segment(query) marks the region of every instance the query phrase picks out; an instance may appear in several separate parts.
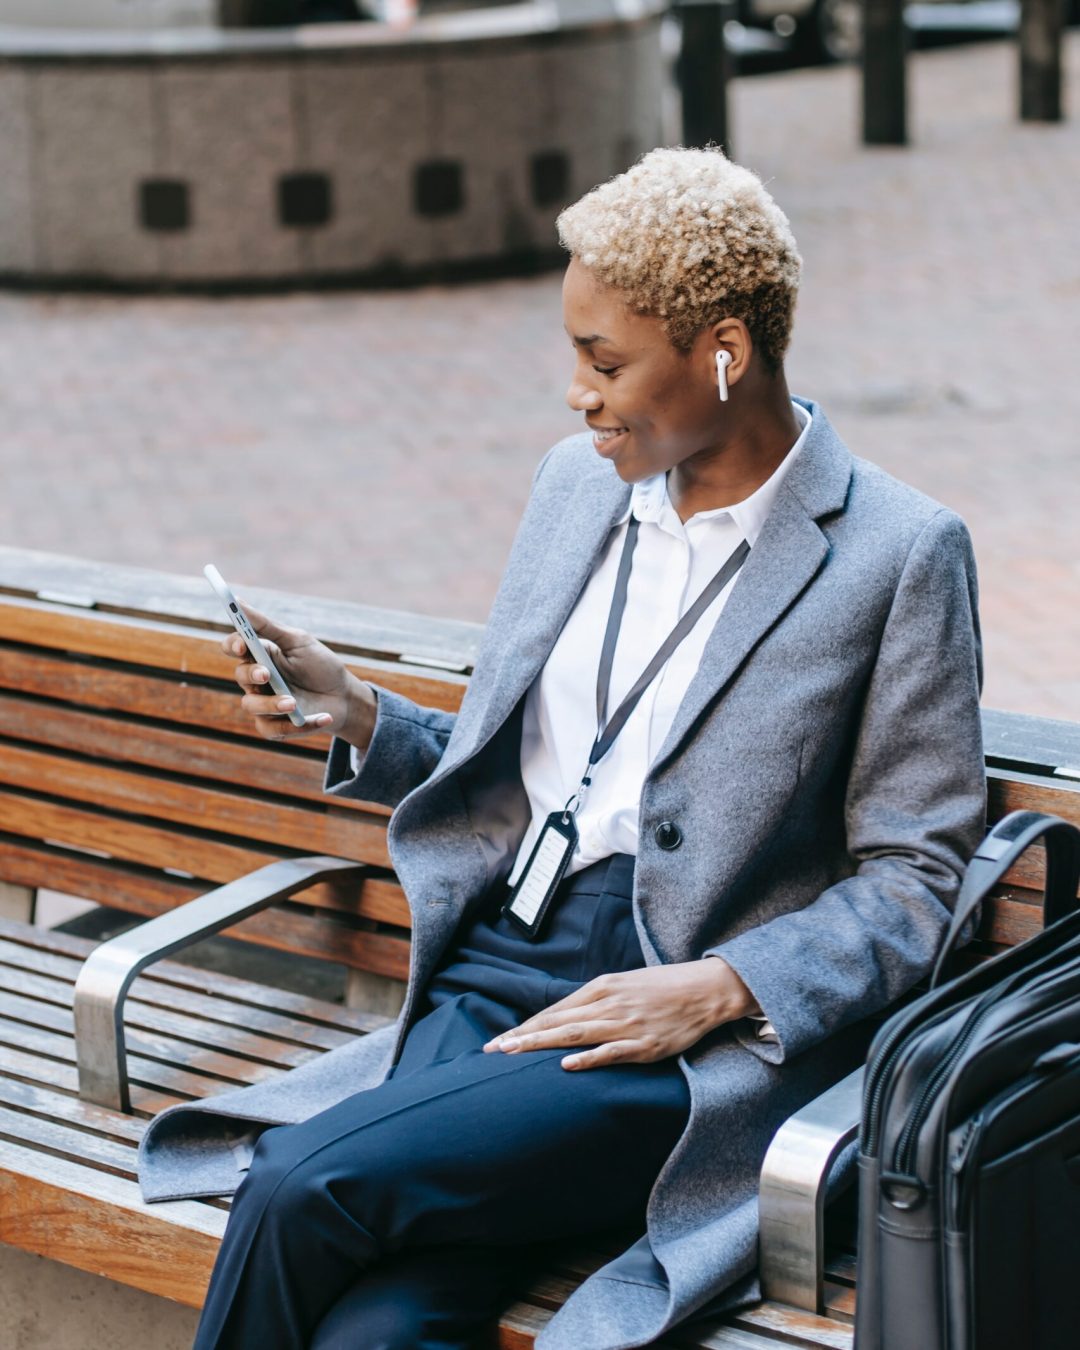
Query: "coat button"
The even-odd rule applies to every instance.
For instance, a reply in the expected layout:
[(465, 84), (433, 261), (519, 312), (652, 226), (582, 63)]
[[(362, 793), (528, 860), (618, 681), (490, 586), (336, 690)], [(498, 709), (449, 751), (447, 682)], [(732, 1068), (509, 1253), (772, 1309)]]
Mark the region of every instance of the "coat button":
[(677, 826), (672, 821), (663, 821), (655, 828), (655, 838), (659, 847), (667, 851), (673, 850), (679, 847), (682, 841), (682, 835)]

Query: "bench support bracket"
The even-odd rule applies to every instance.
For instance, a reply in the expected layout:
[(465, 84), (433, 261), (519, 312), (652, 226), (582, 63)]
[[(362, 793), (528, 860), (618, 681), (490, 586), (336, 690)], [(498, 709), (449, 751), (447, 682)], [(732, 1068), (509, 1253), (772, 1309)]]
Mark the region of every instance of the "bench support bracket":
[(787, 1120), (773, 1139), (763, 1163), (760, 1184), (760, 1276), (764, 1297), (816, 1313), (822, 1310), (824, 1253), (824, 1211), (830, 1170), (845, 1147), (856, 1137), (860, 1121), (863, 1071), (860, 1067)]
[(115, 1110), (131, 1112), (123, 1020), (124, 1000), (134, 979), (144, 968), (180, 949), (220, 931), (322, 880), (361, 880), (367, 869), (361, 864), (331, 857), (315, 856), (277, 861), (216, 889), (100, 945), (87, 958), (77, 978), (74, 995), (74, 1018), (80, 1098)]

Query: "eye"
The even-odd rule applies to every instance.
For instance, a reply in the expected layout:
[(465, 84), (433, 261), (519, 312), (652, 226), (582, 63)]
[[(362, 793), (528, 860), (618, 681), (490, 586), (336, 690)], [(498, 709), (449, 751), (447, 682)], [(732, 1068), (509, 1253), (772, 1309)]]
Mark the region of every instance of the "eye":
[(593, 368), (596, 372), (609, 377), (614, 376), (620, 368), (619, 366), (614, 366), (606, 368), (594, 365)]

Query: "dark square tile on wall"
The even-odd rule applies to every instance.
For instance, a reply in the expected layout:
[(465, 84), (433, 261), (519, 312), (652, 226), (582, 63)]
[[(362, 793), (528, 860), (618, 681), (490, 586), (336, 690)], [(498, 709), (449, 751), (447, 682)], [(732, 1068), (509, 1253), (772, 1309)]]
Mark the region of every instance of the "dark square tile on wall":
[(414, 207), (418, 214), (433, 217), (455, 214), (463, 208), (465, 200), (463, 165), (457, 161), (431, 161), (417, 165), (414, 181)]
[(139, 217), (143, 228), (152, 231), (181, 231), (190, 228), (191, 220), (190, 189), (184, 180), (148, 179), (139, 183)]
[(531, 187), (534, 204), (540, 208), (565, 202), (570, 186), (570, 158), (562, 151), (547, 151), (532, 156), (530, 164)]
[(328, 224), (332, 215), (332, 185), (329, 175), (319, 172), (297, 172), (283, 175), (278, 179), (278, 209), (280, 224), (293, 227), (314, 227)]

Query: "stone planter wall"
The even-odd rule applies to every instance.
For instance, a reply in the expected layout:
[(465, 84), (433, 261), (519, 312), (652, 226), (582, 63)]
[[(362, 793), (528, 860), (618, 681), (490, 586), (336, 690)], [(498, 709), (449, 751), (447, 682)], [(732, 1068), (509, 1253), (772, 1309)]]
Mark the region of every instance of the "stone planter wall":
[(402, 278), (542, 261), (555, 251), (553, 221), (560, 208), (661, 141), (662, 65), (657, 0), (583, 0), (572, 6), (527, 4), (421, 20), (405, 33), (372, 23), (251, 32), (68, 35), (0, 29), (0, 280), (150, 286), (204, 286)]

